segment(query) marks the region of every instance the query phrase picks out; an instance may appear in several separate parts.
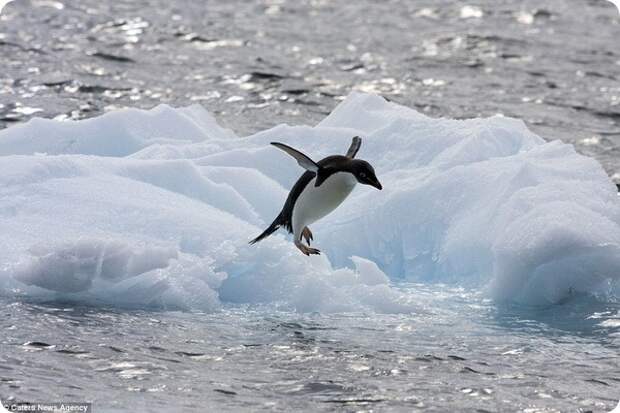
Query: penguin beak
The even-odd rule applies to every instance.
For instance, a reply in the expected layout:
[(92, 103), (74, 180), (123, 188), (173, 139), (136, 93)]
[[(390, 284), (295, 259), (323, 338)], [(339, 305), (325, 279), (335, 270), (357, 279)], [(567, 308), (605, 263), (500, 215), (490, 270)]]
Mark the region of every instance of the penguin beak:
[(378, 190), (382, 190), (382, 186), (380, 182), (376, 179), (374, 181), (370, 183), (370, 185), (378, 189)]

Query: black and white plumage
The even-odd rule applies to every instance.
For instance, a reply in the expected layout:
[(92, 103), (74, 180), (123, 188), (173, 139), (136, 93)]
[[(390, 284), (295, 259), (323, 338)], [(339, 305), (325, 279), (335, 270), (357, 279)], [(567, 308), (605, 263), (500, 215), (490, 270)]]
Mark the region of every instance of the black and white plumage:
[[(296, 149), (278, 142), (272, 142), (273, 145), (287, 153), (297, 160), (298, 164), (306, 170), (297, 181), (291, 190), (280, 213), (266, 230), (249, 243), (254, 244), (269, 236), (279, 228), (284, 227), (289, 233), (293, 233), (295, 244), (305, 255), (321, 253), (318, 249), (308, 247), (313, 236), (308, 226), (327, 215), (339, 206), (352, 191), (358, 182), (363, 184), (370, 185), (381, 191), (382, 187), (376, 176), (373, 168), (368, 162), (354, 158), (361, 146), (361, 138), (355, 136), (345, 156), (339, 155), (333, 155), (316, 162)], [(302, 238), (306, 240), (307, 246), (302, 243)]]

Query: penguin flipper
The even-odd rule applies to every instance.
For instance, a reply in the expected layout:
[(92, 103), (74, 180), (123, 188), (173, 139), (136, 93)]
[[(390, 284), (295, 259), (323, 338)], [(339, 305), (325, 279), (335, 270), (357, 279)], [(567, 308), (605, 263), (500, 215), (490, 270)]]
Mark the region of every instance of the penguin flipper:
[(347, 158), (354, 158), (361, 146), (362, 141), (360, 137), (356, 136), (352, 138), (352, 141), (350, 146), (346, 154)]
[(301, 152), (287, 145), (277, 142), (271, 142), (271, 144), (282, 150), (287, 153), (291, 156), (296, 159), (297, 163), (303, 168), (309, 171), (317, 173), (320, 168), (314, 161), (307, 156)]

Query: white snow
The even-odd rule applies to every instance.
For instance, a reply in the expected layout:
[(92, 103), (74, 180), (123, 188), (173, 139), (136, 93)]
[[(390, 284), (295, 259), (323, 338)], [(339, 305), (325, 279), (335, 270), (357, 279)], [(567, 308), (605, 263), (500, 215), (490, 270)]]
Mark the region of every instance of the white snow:
[[(492, 298), (531, 304), (558, 303), (576, 293), (606, 292), (618, 287), (620, 276), (620, 201), (615, 187), (595, 160), (577, 154), (571, 145), (545, 141), (528, 130), (521, 121), (502, 117), (466, 120), (433, 119), (374, 95), (352, 94), (316, 127), (281, 125), (245, 138), (219, 127), (211, 115), (198, 105), (177, 109), (162, 105), (150, 111), (123, 110), (75, 123), (38, 119), (0, 131), (0, 295), (142, 307), (149, 305), (212, 311), (224, 303), (270, 303), (300, 311), (351, 311), (416, 312), (415, 301), (397, 287), (399, 280), (455, 283), (485, 290)], [(385, 190), (358, 185), (351, 196), (332, 214), (312, 226), (316, 245), (324, 255), (305, 258), (282, 231), (254, 246), (247, 244), (275, 218), (296, 178), (303, 172), (294, 160), (268, 144), (280, 140), (315, 158), (345, 152), (353, 135), (362, 135), (363, 144), (358, 156), (372, 163)]]

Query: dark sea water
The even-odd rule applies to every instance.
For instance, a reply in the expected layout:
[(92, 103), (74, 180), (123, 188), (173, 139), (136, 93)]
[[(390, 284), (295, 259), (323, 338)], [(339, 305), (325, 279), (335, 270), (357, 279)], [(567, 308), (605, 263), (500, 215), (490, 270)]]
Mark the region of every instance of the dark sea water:
[[(620, 16), (612, 4), (603, 0), (495, 1), (355, 1), (327, 0), (169, 1), (19, 0), (8, 5), (0, 17), (0, 129), (37, 117), (80, 120), (122, 107), (150, 108), (163, 102), (176, 106), (201, 103), (223, 124), (242, 136), (282, 123), (313, 124), (323, 119), (351, 90), (371, 91), (435, 117), (466, 118), (498, 114), (520, 118), (541, 137), (573, 143), (579, 152), (595, 157), (615, 181), (620, 183)], [(88, 307), (0, 298), (0, 398), (15, 401), (90, 401), (98, 412), (308, 411), (547, 412), (607, 412), (620, 400), (620, 306), (615, 302), (580, 299), (550, 308), (502, 307), (487, 300), (478, 292), (443, 286), (400, 285), (424, 311), (414, 315), (344, 314), (303, 314), (281, 311), (275, 306), (227, 306), (215, 314)]]

